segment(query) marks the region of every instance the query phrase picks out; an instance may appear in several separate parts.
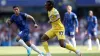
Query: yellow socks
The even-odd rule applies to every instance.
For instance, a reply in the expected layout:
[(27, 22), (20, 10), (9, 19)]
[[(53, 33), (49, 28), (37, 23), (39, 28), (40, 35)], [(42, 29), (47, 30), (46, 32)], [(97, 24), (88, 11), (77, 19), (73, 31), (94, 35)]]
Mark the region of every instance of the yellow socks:
[(65, 48), (67, 48), (67, 49), (72, 51), (75, 52), (76, 52), (76, 49), (71, 45), (67, 43)]
[(48, 46), (48, 42), (46, 41), (44, 42), (42, 42), (42, 44), (44, 48), (47, 53), (49, 52)]

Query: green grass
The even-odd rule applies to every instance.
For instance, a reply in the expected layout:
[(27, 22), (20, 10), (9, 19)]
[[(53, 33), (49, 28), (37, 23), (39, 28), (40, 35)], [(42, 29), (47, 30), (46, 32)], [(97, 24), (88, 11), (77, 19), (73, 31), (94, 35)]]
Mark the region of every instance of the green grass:
[[(0, 47), (0, 56), (27, 56), (26, 49), (25, 48), (16, 46), (17, 47)], [(51, 54), (52, 52), (52, 56), (76, 56), (75, 53), (71, 52), (73, 53), (69, 53), (69, 51), (65, 49), (58, 46), (51, 46), (49, 47), (50, 49)], [(83, 56), (100, 56), (100, 51), (95, 47), (94, 46), (92, 51), (88, 51), (86, 46), (78, 46), (77, 49), (78, 49), (82, 52)], [(35, 52), (33, 50), (31, 56), (36, 56), (39, 55)], [(39, 46), (41, 47), (38, 47), (39, 49), (45, 52), (43, 48), (44, 47)]]

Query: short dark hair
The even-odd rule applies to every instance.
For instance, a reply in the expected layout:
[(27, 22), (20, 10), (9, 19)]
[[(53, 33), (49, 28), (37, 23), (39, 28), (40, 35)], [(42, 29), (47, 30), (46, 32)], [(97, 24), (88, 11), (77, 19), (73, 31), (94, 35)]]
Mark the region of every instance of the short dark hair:
[(49, 3), (50, 7), (52, 5), (54, 8), (54, 2), (49, 0), (45, 3)]
[(13, 6), (13, 9), (17, 7), (19, 6)]

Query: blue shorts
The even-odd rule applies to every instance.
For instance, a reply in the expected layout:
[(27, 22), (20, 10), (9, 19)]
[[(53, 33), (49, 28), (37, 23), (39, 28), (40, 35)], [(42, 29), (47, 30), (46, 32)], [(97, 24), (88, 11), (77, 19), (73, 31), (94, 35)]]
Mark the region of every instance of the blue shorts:
[(19, 35), (21, 39), (23, 39), (24, 42), (26, 42), (30, 40), (29, 34), (29, 30), (27, 29), (21, 31), (18, 33), (18, 37)]
[(75, 35), (75, 30), (65, 30), (65, 35), (66, 35), (70, 37), (74, 37)]
[(92, 31), (88, 31), (88, 36), (91, 37), (97, 37), (97, 32), (95, 31), (96, 32)]

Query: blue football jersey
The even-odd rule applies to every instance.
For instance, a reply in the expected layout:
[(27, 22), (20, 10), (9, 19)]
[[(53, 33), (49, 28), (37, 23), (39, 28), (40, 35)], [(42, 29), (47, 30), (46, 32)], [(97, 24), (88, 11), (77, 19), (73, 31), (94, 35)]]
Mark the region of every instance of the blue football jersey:
[(12, 22), (16, 24), (20, 31), (21, 31), (25, 29), (29, 29), (28, 26), (28, 24), (26, 18), (26, 13), (24, 13), (20, 12), (18, 16), (14, 14), (12, 15), (10, 19), (11, 21)]
[(74, 30), (76, 26), (77, 28), (78, 26), (78, 20), (76, 14), (72, 12), (69, 14), (67, 11), (64, 16), (64, 21), (63, 21), (65, 28), (65, 30)]
[(88, 31), (92, 31), (93, 29), (97, 30), (97, 17), (95, 16), (91, 16), (93, 17), (88, 16), (87, 19), (87, 27)]

